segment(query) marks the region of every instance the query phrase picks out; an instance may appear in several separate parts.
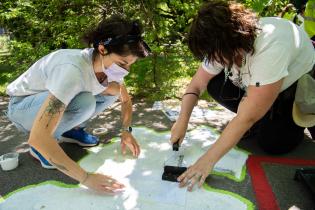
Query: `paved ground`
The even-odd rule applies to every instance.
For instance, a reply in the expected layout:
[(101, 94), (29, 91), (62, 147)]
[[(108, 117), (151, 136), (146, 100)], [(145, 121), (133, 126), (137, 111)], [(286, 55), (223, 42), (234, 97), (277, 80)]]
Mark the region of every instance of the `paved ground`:
[[(0, 120), (0, 154), (16, 151), (20, 152), (20, 164), (18, 168), (12, 171), (5, 172), (0, 169), (0, 197), (8, 194), (8, 193), (27, 185), (40, 183), (47, 180), (55, 180), (64, 182), (70, 184), (76, 184), (76, 182), (56, 170), (47, 170), (42, 168), (39, 163), (32, 158), (28, 153), (29, 147), (27, 143), (27, 137), (18, 131), (6, 118), (4, 114), (7, 104), (7, 98), (0, 98), (0, 113), (2, 113)], [(315, 206), (308, 191), (299, 183), (292, 183), (294, 172), (298, 166), (292, 167), (277, 165), (268, 165), (264, 167), (281, 209), (287, 209), (294, 205), (306, 210), (310, 210)], [(145, 126), (160, 131), (170, 130), (172, 124), (161, 111), (152, 111), (152, 103), (147, 103), (138, 99), (134, 104), (134, 111), (133, 126)], [(250, 178), (247, 172), (245, 181), (238, 183), (223, 177), (213, 175), (208, 177), (207, 182), (211, 187), (227, 190), (238, 194), (256, 203), (255, 195), (254, 195)], [(91, 121), (88, 125), (88, 130), (98, 127), (107, 127), (110, 132), (101, 140), (105, 141), (117, 135), (120, 127), (120, 117), (119, 104), (118, 104)], [(315, 159), (315, 143), (306, 136), (304, 142), (293, 152), (281, 157), (290, 157), (308, 159)], [(201, 120), (190, 124), (190, 129), (201, 124), (213, 126), (219, 130), (222, 130), (233, 115), (229, 112), (225, 110), (220, 110), (221, 114), (217, 118), (210, 121)], [(77, 160), (83, 157), (87, 153), (85, 149), (71, 144), (60, 144), (72, 159)], [(255, 139), (245, 139), (240, 142), (238, 146), (258, 155), (266, 155), (255, 145)], [(201, 103), (202, 107), (205, 104)]]

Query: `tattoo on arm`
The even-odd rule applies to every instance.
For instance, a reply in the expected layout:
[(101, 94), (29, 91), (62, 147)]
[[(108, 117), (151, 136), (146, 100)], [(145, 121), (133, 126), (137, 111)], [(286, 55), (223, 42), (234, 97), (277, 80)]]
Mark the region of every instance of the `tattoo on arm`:
[(64, 166), (53, 162), (51, 158), (50, 157), (49, 161), (51, 164), (55, 166), (59, 169), (63, 171), (68, 171), (68, 169)]
[(49, 116), (49, 120), (46, 125), (46, 129), (48, 127), (51, 121), (55, 114), (60, 114), (60, 113), (65, 106), (62, 102), (53, 96), (51, 97), (50, 98), (49, 103), (40, 119), (41, 120), (43, 116), (43, 115), (47, 114)]

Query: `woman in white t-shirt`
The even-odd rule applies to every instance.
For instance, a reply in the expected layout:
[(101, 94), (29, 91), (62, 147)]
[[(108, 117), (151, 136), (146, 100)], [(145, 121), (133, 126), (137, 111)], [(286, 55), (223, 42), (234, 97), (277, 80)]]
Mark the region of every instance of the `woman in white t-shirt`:
[(129, 72), (130, 66), (139, 58), (147, 56), (151, 51), (141, 37), (141, 28), (137, 22), (126, 20), (118, 16), (113, 16), (100, 22), (98, 26), (85, 34), (83, 38), (85, 42), (94, 47), (82, 50), (76, 49), (64, 49), (53, 52), (43, 57), (36, 62), (24, 73), (7, 87), (7, 93), (10, 97), (7, 116), (19, 129), (29, 133), (28, 143), (31, 147), (30, 154), (39, 160), (42, 166), (49, 169), (57, 169), (92, 189), (104, 192), (111, 192), (123, 188), (122, 184), (110, 177), (102, 174), (93, 174), (85, 171), (75, 162), (69, 158), (58, 144), (59, 140), (78, 144), (82, 146), (93, 146), (99, 143), (99, 139), (84, 130), (85, 122), (111, 105), (120, 97), (122, 104), (122, 117), (121, 140), (122, 151), (125, 152), (127, 146), (136, 158), (140, 154), (140, 148), (132, 133), (131, 123), (132, 103), (126, 88), (123, 83), (123, 79)]
[(190, 191), (197, 182), (200, 187), (219, 159), (233, 147), (237, 144), (247, 131), (258, 143), (264, 151), (274, 154), (281, 154), (291, 151), (302, 141), (304, 128), (297, 126), (292, 119), (292, 110), (297, 80), (303, 75), (311, 71), (315, 62), (315, 53), (312, 45), (306, 33), (292, 22), (278, 18), (258, 18), (255, 14), (240, 4), (223, 1), (211, 1), (202, 6), (192, 24), (188, 39), (189, 47), (194, 55), (199, 59), (203, 61), (196, 73), (193, 77), (183, 96), (179, 118), (172, 128), (171, 141), (181, 143), (185, 135), (192, 110), (202, 92), (207, 89), (208, 93), (219, 103), (237, 114), (228, 124), (215, 144), (184, 173), (178, 179), (182, 186), (188, 185)]

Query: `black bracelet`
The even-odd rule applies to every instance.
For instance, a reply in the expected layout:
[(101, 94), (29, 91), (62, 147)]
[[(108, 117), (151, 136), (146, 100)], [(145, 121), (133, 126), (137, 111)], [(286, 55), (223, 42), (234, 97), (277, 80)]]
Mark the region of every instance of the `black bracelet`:
[(182, 98), (186, 95), (192, 94), (193, 95), (197, 96), (197, 98), (199, 98), (199, 94), (193, 92), (189, 92), (184, 94), (183, 94)]

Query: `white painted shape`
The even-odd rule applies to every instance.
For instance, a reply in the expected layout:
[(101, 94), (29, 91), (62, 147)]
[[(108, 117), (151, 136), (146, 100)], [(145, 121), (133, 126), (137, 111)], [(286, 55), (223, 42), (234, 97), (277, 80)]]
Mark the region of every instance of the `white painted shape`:
[[(210, 192), (203, 189), (196, 190), (193, 192), (187, 192), (185, 188), (179, 188), (177, 183), (162, 181), (161, 178), (163, 171), (164, 160), (168, 157), (173, 154), (169, 141), (170, 132), (164, 133), (157, 133), (152, 130), (144, 128), (134, 128), (134, 135), (141, 145), (142, 150), (138, 160), (129, 155), (125, 156), (121, 155), (120, 146), (119, 142), (108, 145), (103, 148), (95, 149), (85, 158), (79, 164), (88, 171), (103, 173), (112, 176), (127, 186), (124, 191), (112, 197), (96, 193), (86, 189), (82, 186), (77, 188), (65, 188), (56, 186), (49, 184), (41, 185), (15, 193), (3, 202), (0, 205), (1, 210), (17, 209), (22, 206), (26, 210), (40, 208), (44, 206), (44, 209), (65, 209), (69, 210), (76, 209), (97, 209), (107, 210), (119, 209), (128, 210), (143, 209), (158, 210), (162, 209), (169, 210), (193, 210), (214, 209), (218, 210), (235, 209), (247, 209), (246, 204), (233, 196), (217, 192)], [(209, 138), (187, 138), (183, 144), (182, 152), (185, 156), (185, 161), (190, 164), (196, 161), (204, 152), (208, 146), (204, 146), (207, 139), (216, 138), (212, 136), (217, 134), (210, 129), (201, 128), (203, 135), (208, 135)], [(225, 161), (231, 161), (232, 158), (244, 157), (242, 153), (234, 149), (227, 159), (220, 163), (224, 170), (235, 170), (234, 164), (228, 165)], [(242, 166), (237, 170), (241, 171)], [(187, 136), (191, 136), (188, 132)]]

